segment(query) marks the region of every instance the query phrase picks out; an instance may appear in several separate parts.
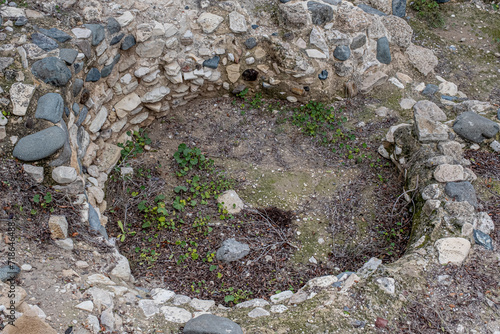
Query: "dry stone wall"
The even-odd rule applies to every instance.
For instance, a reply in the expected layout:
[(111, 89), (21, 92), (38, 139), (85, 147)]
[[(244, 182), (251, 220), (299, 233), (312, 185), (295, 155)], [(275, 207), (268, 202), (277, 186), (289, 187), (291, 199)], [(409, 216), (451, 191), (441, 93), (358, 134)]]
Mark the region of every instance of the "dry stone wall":
[[(15, 116), (25, 116), (35, 90), (48, 91), (36, 101), (35, 119), (44, 122), (44, 129), (18, 139), (13, 149), (13, 156), (27, 162), (49, 158), (51, 167), (66, 165), (75, 169), (77, 176), (72, 182), (64, 182), (58, 187), (74, 194), (81, 194), (88, 206), (81, 215), (106, 238), (105, 226), (108, 220), (102, 213), (106, 210), (103, 189), (107, 176), (120, 157), (120, 149), (116, 144), (128, 140), (127, 132), (147, 125), (176, 108), (194, 99), (237, 92), (248, 88), (295, 102), (331, 98), (347, 84), (350, 94), (369, 91), (389, 78), (387, 73), (393, 72), (405, 63), (414, 63), (417, 69), (427, 74), (437, 63), (431, 51), (412, 52), (412, 30), (403, 18), (371, 10), (365, 6), (357, 7), (348, 2), (313, 2), (292, 1), (278, 4), (279, 19), (288, 32), (278, 31), (276, 26), (263, 27), (251, 25), (252, 17), (236, 2), (225, 2), (186, 12), (186, 22), (176, 23), (152, 21), (128, 11), (114, 17), (102, 18), (103, 23), (86, 23), (64, 31), (57, 28), (41, 28), (34, 24), (23, 28), (29, 35), (23, 35), (20, 42), (10, 47), (34, 83), (16, 82), (9, 91)], [(25, 9), (3, 6), (2, 15), (9, 22), (17, 22), (27, 17)], [(85, 7), (82, 16), (95, 21), (94, 13)], [(420, 56), (422, 52), (430, 53), (429, 57)], [(56, 159), (52, 155), (60, 150)]]

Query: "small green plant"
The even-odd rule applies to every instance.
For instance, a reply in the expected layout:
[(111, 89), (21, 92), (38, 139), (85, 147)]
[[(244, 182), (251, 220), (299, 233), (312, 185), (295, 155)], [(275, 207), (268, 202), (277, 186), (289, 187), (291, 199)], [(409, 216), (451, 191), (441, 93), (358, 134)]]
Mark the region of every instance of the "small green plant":
[(227, 294), (223, 300), (227, 303), (232, 302), (235, 304), (237, 304), (242, 301), (249, 299), (249, 297), (253, 294), (251, 291), (239, 289), (235, 292), (233, 287), (230, 287), (225, 289), (221, 289), (222, 292)]
[(182, 143), (178, 146), (178, 150), (174, 153), (174, 157), (176, 161), (181, 168), (177, 173), (177, 176), (184, 176), (191, 170), (196, 166), (202, 167), (202, 168), (209, 164), (211, 160), (207, 160), (203, 154), (202, 154), (200, 149), (195, 147), (193, 148), (188, 147), (186, 144)]
[(122, 148), (121, 153), (121, 157), (119, 162), (116, 168), (119, 172), (119, 166), (123, 166), (126, 165), (128, 160), (135, 158), (140, 154), (144, 152), (144, 147), (151, 144), (151, 140), (148, 136), (144, 129), (140, 129), (137, 131), (127, 131), (127, 135), (131, 136), (131, 140), (128, 140), (124, 143), (118, 143), (117, 146)]
[[(34, 204), (39, 204), (42, 209), (47, 209), (48, 207), (51, 214), (56, 209), (50, 205), (53, 201), (51, 192), (47, 192), (42, 198), (42, 196), (38, 194), (34, 195), (33, 200)], [(36, 214), (36, 210), (32, 208), (31, 212), (32, 214)]]
[(125, 229), (126, 228), (122, 222), (123, 221), (118, 221), (117, 223), (120, 229), (121, 233), (117, 235), (117, 239), (124, 243), (125, 240), (127, 235), (133, 236), (137, 233), (134, 231), (130, 231), (126, 232)]

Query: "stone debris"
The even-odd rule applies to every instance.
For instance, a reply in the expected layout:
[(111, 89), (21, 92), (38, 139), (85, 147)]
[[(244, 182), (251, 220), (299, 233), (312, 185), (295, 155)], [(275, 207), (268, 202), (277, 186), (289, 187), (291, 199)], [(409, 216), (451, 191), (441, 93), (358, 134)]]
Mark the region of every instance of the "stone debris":
[(445, 264), (452, 263), (450, 264), (460, 265), (467, 257), (469, 253), (471, 246), (470, 242), (463, 238), (450, 237), (452, 238), (443, 238), (436, 241), (435, 246), (438, 252), (439, 256), (439, 264)]

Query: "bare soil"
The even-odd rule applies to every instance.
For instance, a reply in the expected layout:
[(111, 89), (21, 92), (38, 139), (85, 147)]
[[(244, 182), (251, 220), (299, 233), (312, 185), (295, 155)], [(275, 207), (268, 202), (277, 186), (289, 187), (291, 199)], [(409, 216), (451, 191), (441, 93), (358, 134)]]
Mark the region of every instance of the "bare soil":
[[(178, 293), (223, 302), (225, 297), (236, 293), (238, 303), (248, 298), (266, 298), (277, 291), (300, 288), (311, 277), (356, 269), (374, 255), (388, 262), (394, 261), (404, 253), (411, 225), (411, 214), (406, 203), (398, 197), (402, 192), (402, 182), (395, 167), (379, 158), (375, 150), (387, 128), (396, 122), (398, 118), (374, 119), (363, 126), (357, 127), (356, 115), (364, 112), (362, 100), (341, 101), (333, 106), (350, 121), (342, 125), (343, 131), (355, 133), (356, 139), (346, 139), (345, 144), (363, 147), (361, 160), (349, 159), (346, 151), (321, 144), (319, 138), (307, 136), (289, 121), (292, 108), (277, 101), (266, 101), (264, 105), (252, 109), (241, 105), (251, 101), (225, 98), (195, 102), (183, 109), (179, 109), (154, 124), (148, 129), (152, 142), (150, 151), (131, 161), (136, 173), (132, 180), (124, 181), (116, 174), (108, 186), (107, 195), (112, 225), (107, 227), (112, 237), (123, 233), (115, 222), (126, 222), (129, 235), (119, 245), (120, 249), (131, 261), (133, 274), (145, 286), (160, 284)], [(174, 174), (179, 168), (173, 157), (180, 143), (200, 148), (204, 155), (215, 160), (215, 170), (225, 179), (222, 190), (234, 188), (249, 208), (229, 219), (220, 219), (221, 213), (212, 197), (206, 205), (187, 206), (182, 213), (171, 208), (176, 195), (172, 190), (197, 174), (204, 178), (202, 170), (191, 172), (183, 179)], [(165, 196), (166, 207), (176, 223), (176, 228), (157, 229), (141, 228), (145, 214), (138, 209), (140, 201), (151, 199), (160, 194)], [(207, 254), (214, 253), (224, 240), (232, 237), (250, 245), (251, 253), (244, 259), (227, 264), (215, 260), (209, 262)], [(200, 217), (208, 217), (207, 224), (199, 227)], [(217, 177), (210, 175), (209, 180), (218, 184)], [(285, 216), (286, 224), (278, 223)], [(199, 256), (192, 256), (194, 248)]]

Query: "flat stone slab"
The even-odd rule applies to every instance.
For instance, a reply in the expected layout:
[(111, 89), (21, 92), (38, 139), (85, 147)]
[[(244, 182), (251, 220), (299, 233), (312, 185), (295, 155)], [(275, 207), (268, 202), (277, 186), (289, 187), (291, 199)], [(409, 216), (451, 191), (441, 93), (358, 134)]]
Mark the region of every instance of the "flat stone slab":
[(63, 43), (71, 39), (71, 36), (64, 32), (56, 28), (45, 29), (43, 28), (39, 28), (38, 31), (42, 34), (51, 38), (61, 43)]
[(65, 131), (56, 126), (54, 126), (27, 136), (20, 139), (13, 150), (13, 156), (18, 159), (24, 161), (34, 161), (46, 158), (53, 154), (58, 150), (63, 147), (67, 139), (67, 135)]
[(268, 316), (271, 314), (266, 310), (262, 308), (258, 307), (248, 313), (248, 316), (251, 318), (256, 318)]
[(447, 120), (446, 114), (433, 102), (426, 100), (422, 100), (414, 104), (414, 113), (433, 121), (440, 121), (442, 122)]
[(138, 303), (139, 306), (142, 310), (147, 319), (157, 314), (160, 311), (157, 305), (154, 300), (145, 299), (141, 299)]
[(441, 164), (437, 167), (434, 172), (434, 178), (439, 182), (447, 182), (464, 181), (465, 177), (464, 168), (460, 165)]
[(469, 253), (471, 246), (470, 242), (466, 239), (462, 238), (453, 238), (446, 238), (440, 239), (436, 241), (435, 246), (437, 250), (439, 255), (439, 260), (438, 258), (440, 264), (447, 264), (449, 263), (458, 265), (462, 264), (467, 257)]
[(226, 318), (221, 317), (209, 314), (204, 314), (188, 321), (185, 326), (183, 330), (183, 334), (244, 334), (240, 326), (234, 322)]
[(421, 116), (416, 113), (414, 116), (418, 139), (420, 141), (425, 143), (430, 142), (444, 141), (448, 140), (448, 129), (446, 125), (440, 123)]
[(192, 319), (192, 313), (182, 308), (174, 307), (164, 306), (160, 308), (166, 320), (171, 322), (183, 324), (187, 322)]

